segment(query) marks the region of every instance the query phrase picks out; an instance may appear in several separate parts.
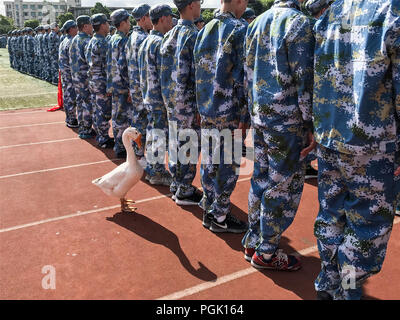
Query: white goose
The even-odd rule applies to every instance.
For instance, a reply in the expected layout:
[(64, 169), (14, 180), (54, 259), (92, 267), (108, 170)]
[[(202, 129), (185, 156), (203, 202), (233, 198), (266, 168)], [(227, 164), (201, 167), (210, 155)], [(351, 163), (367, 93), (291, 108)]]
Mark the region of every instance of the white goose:
[(137, 159), (132, 144), (132, 140), (136, 142), (141, 148), (141, 135), (137, 129), (133, 127), (128, 127), (123, 133), (122, 140), (127, 153), (127, 161), (123, 163), (108, 173), (101, 177), (93, 180), (92, 183), (99, 187), (102, 191), (111, 196), (118, 197), (121, 202), (121, 212), (134, 212), (137, 208), (130, 206), (135, 201), (125, 199), (126, 193), (141, 179), (144, 170)]

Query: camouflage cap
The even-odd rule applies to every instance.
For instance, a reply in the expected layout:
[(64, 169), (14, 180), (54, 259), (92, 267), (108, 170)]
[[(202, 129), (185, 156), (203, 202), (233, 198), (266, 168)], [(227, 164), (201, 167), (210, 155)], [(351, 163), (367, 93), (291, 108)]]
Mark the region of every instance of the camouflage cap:
[(332, 2), (333, 4), (334, 0), (309, 0), (305, 3), (304, 7), (308, 14), (313, 15), (313, 16), (316, 15), (322, 10), (329, 7)]
[(73, 27), (77, 27), (77, 25), (75, 21), (73, 20), (68, 20), (64, 23), (63, 28), (67, 33), (69, 29)]
[(45, 25), (43, 26), (44, 30), (50, 30), (50, 25)]
[(89, 16), (85, 15), (80, 15), (82, 16), (78, 16), (76, 20), (76, 24), (79, 25), (91, 24), (91, 20)]
[(184, 8), (188, 5), (197, 0), (173, 0), (173, 1), (175, 5), (179, 10)]
[(252, 8), (246, 8), (246, 9), (241, 18), (245, 19), (249, 19), (254, 18), (256, 17), (255, 12)]
[(50, 24), (50, 28), (53, 29), (55, 29), (57, 26), (58, 28), (58, 26), (57, 22), (54, 22)]
[(100, 25), (106, 23), (108, 20), (106, 15), (101, 13), (99, 13), (91, 16), (91, 22), (93, 26), (98, 25)]
[(142, 4), (136, 7), (132, 10), (132, 15), (134, 19), (138, 21), (139, 20), (144, 16), (149, 13), (151, 7), (147, 4)]
[(26, 27), (28, 28), (25, 28), (25, 32), (31, 32), (34, 30), (30, 27)]
[(158, 19), (164, 16), (175, 16), (172, 11), (172, 9), (169, 5), (163, 4), (161, 5), (156, 5), (152, 7), (151, 8), (149, 12), (150, 18), (153, 20)]
[(125, 9), (118, 9), (114, 11), (113, 11), (110, 17), (112, 22), (114, 25), (119, 23), (125, 20), (129, 17), (131, 16), (127, 10)]

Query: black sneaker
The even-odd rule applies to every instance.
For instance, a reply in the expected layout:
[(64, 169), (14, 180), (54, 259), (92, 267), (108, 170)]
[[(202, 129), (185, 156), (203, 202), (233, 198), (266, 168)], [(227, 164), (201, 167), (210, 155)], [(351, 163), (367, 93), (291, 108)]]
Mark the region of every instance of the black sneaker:
[(214, 217), (211, 223), (210, 230), (211, 231), (217, 233), (222, 233), (226, 232), (235, 233), (243, 233), (247, 231), (248, 227), (247, 223), (244, 222), (239, 220), (234, 216), (230, 214), (228, 214), (223, 222), (218, 222)]
[(121, 152), (116, 153), (116, 157), (120, 159), (126, 159), (127, 155), (125, 150), (123, 151), (119, 151)]
[(205, 211), (203, 211), (203, 219), (202, 223), (203, 227), (207, 228), (208, 229), (210, 228), (213, 217), (213, 215), (208, 213)]
[(305, 179), (311, 179), (318, 178), (318, 171), (316, 170), (311, 166), (307, 166), (305, 177)]
[(101, 144), (99, 144), (99, 147), (103, 149), (109, 149), (113, 148), (115, 143), (113, 139), (110, 139), (106, 141)]
[(324, 291), (317, 291), (316, 298), (318, 300), (333, 300), (333, 298), (328, 292)]
[(70, 128), (75, 128), (79, 127), (77, 119), (71, 119), (73, 120), (66, 121), (66, 126)]
[(197, 189), (196, 189), (191, 196), (180, 197), (176, 195), (175, 196), (175, 203), (178, 205), (198, 205), (201, 200), (203, 196), (203, 193)]

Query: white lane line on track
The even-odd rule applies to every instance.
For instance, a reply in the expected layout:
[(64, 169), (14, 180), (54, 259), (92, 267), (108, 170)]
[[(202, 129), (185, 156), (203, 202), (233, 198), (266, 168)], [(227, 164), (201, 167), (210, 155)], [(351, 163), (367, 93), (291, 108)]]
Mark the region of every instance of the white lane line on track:
[(0, 116), (15, 115), (20, 115), (36, 113), (42, 112), (41, 113), (47, 112), (44, 110), (39, 110), (35, 111), (21, 112), (0, 112)]
[[(184, 298), (188, 296), (193, 295), (212, 288), (226, 283), (235, 280), (242, 278), (246, 276), (260, 271), (252, 267), (250, 267), (245, 269), (217, 278), (217, 280), (213, 282), (206, 282), (168, 295), (155, 299), (156, 300), (176, 300)], [(315, 246), (309, 247), (299, 251), (290, 254), (297, 255), (301, 255), (303, 256), (318, 252), (318, 248), (316, 244)], [(400, 222), (400, 218), (395, 218), (394, 225)]]
[[(95, 209), (82, 212), (78, 212), (58, 217), (37, 221), (21, 225), (17, 225), (17, 226), (0, 229), (0, 233), (21, 229), (46, 223), (56, 221), (62, 220), (74, 217), (86, 215), (88, 214), (101, 212), (114, 209), (120, 208), (120, 204), (111, 206)], [(147, 202), (164, 198), (168, 198), (173, 195), (169, 192), (168, 194), (164, 194), (139, 200), (135, 200), (135, 204)], [(237, 183), (241, 182), (251, 180), (251, 176), (246, 178), (238, 179)], [(199, 188), (200, 190), (203, 188)]]
[(27, 127), (38, 126), (52, 125), (57, 124), (65, 124), (65, 121), (62, 121), (58, 122), (53, 122), (43, 123), (31, 124), (15, 126), (4, 127), (0, 127), (0, 130), (10, 129), (19, 128)]
[(76, 137), (74, 138), (69, 138), (65, 139), (55, 140), (46, 141), (29, 143), (12, 145), (4, 146), (0, 146), (0, 150), (3, 149), (7, 149), (17, 147), (27, 146), (43, 144), (55, 143), (69, 141), (75, 140), (79, 140), (81, 139)]
[(115, 161), (120, 160), (122, 159), (112, 159), (110, 160), (105, 160), (94, 162), (80, 164), (67, 166), (63, 167), (53, 168), (49, 169), (45, 169), (27, 172), (25, 172), (13, 174), (8, 175), (0, 176), (0, 179), (4, 179), (13, 177), (26, 175), (40, 173), (49, 172), (54, 171), (67, 169), (80, 167), (85, 166), (93, 165), (98, 164)]

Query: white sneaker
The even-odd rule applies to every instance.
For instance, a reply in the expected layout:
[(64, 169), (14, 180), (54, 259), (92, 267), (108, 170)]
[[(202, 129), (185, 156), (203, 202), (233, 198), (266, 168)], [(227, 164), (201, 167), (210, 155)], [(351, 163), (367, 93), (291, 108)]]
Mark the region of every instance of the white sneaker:
[(163, 176), (161, 177), (157, 176), (155, 177), (151, 177), (149, 181), (149, 183), (153, 185), (157, 185), (170, 186), (170, 185), (172, 182), (172, 178), (168, 176)]

